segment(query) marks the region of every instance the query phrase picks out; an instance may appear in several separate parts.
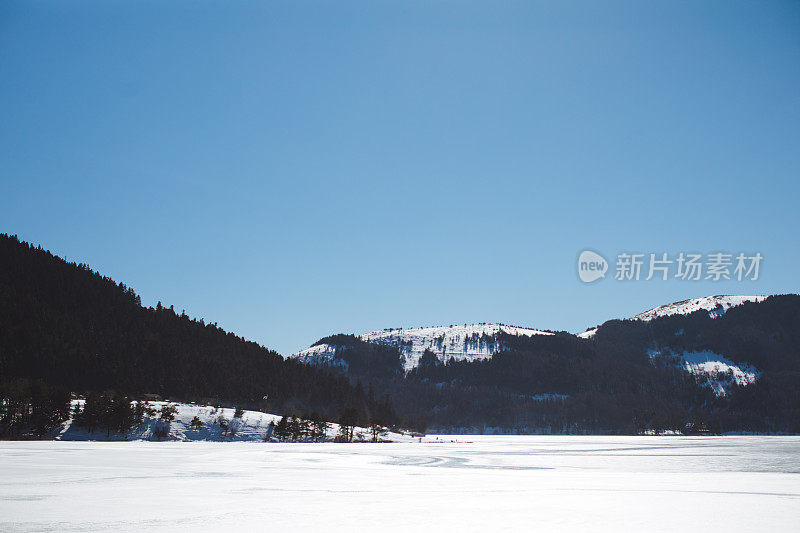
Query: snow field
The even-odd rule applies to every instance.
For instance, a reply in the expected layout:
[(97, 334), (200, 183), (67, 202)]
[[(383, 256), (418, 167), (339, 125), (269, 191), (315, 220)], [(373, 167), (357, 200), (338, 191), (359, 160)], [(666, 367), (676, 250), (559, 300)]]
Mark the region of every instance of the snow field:
[(181, 442), (0, 442), (0, 530), (5, 531), (382, 531), (704, 531), (791, 531), (800, 515), (800, 437), (441, 437), (439, 442), (387, 444), (308, 444)]

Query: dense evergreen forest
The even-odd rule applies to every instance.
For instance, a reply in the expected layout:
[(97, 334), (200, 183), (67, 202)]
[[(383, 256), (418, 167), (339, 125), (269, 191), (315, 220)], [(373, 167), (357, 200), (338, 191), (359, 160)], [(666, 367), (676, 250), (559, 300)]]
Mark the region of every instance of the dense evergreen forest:
[[(67, 262), (42, 249), (20, 241), (14, 236), (0, 235), (0, 393), (3, 399), (0, 426), (22, 421), (41, 430), (44, 423), (37, 414), (50, 405), (51, 397), (68, 398), (65, 391), (83, 394), (108, 390), (137, 397), (148, 394), (179, 399), (230, 402), (279, 413), (317, 412), (334, 420), (347, 408), (355, 408), (364, 418), (377, 417), (389, 424), (397, 420), (386, 397), (377, 399), (358, 382), (342, 375), (286, 360), (277, 353), (217, 327), (175, 312), (172, 307), (145, 308), (133, 290), (93, 271), (86, 265)], [(50, 413), (53, 420), (60, 419), (61, 407)]]

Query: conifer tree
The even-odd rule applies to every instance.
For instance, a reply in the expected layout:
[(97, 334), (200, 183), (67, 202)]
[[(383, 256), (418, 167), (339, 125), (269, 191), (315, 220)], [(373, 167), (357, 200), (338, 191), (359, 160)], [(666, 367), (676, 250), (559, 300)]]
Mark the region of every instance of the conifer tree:
[(354, 427), (359, 423), (360, 415), (358, 411), (355, 407), (349, 406), (344, 409), (340, 415), (338, 422), (339, 422), (341, 435), (345, 442), (351, 442), (353, 439), (354, 431)]
[(301, 420), (295, 416), (290, 416), (288, 423), (288, 428), (290, 436), (295, 441), (299, 440), (302, 434), (302, 427)]
[(371, 418), (369, 423), (369, 427), (372, 438), (372, 442), (379, 442), (380, 438), (385, 436), (388, 434), (388, 430), (383, 425), (381, 421), (375, 418)]
[(160, 411), (160, 420), (168, 423), (174, 421), (177, 411), (177, 407), (169, 404), (164, 404)]
[(285, 416), (280, 419), (275, 427), (274, 432), (275, 436), (281, 441), (284, 441), (290, 434), (289, 430), (289, 426), (287, 418)]

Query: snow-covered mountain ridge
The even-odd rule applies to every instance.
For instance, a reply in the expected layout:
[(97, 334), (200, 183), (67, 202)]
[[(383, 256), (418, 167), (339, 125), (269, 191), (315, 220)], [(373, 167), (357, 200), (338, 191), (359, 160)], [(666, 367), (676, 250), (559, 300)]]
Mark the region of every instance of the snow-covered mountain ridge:
[[(430, 350), (442, 361), (488, 358), (501, 349), (499, 338), (502, 333), (517, 336), (552, 335), (549, 331), (498, 324), (475, 324), (401, 329), (389, 329), (365, 333), (357, 336), (362, 341), (390, 346), (398, 348), (402, 356), (404, 369), (407, 371), (417, 366), (420, 358), (425, 350)], [(304, 363), (311, 364), (340, 366), (346, 370), (348, 364), (335, 356), (339, 346), (319, 344), (290, 356)]]
[[(633, 316), (627, 320), (634, 320), (649, 321), (659, 317), (670, 316), (679, 314), (684, 315), (690, 314), (699, 310), (706, 310), (713, 316), (718, 316), (725, 313), (729, 309), (747, 302), (762, 302), (767, 296), (721, 295), (715, 295), (698, 298), (684, 300), (656, 307)], [(596, 332), (598, 328), (593, 328), (577, 335), (582, 338), (591, 338)]]
[[(389, 329), (364, 333), (357, 336), (362, 341), (398, 347), (402, 355), (404, 368), (407, 371), (417, 366), (424, 351), (429, 349), (444, 363), (452, 357), (457, 360), (488, 358), (501, 349), (498, 339), (500, 333), (519, 336), (552, 335), (550, 331), (499, 324), (474, 324), (400, 329)], [(627, 319), (649, 321), (659, 317), (681, 314), (689, 314), (702, 309), (716, 316), (722, 314), (730, 308), (748, 302), (761, 302), (767, 296), (717, 295), (680, 301), (656, 307), (633, 316)], [(347, 371), (347, 363), (336, 356), (339, 346), (321, 343), (289, 356), (303, 363), (327, 366), (335, 366)], [(598, 329), (593, 328), (577, 335), (582, 338), (591, 338)]]
[[(760, 302), (766, 299), (766, 296), (721, 295), (717, 295), (685, 300), (657, 307), (631, 317), (631, 320), (636, 320), (649, 321), (655, 318), (680, 314), (684, 315), (692, 313), (702, 309), (710, 312), (714, 312), (717, 315), (722, 314), (730, 308), (748, 302)], [(721, 307), (721, 310), (716, 310)]]

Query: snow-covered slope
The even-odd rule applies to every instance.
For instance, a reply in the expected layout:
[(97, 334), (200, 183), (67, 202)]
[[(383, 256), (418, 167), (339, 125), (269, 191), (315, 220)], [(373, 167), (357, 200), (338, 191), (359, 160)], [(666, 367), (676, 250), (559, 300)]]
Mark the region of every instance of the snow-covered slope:
[(552, 335), (552, 333), (540, 330), (494, 324), (478, 324), (472, 325), (420, 328), (377, 331), (363, 334), (358, 337), (365, 341), (398, 347), (405, 360), (404, 364), (406, 369), (415, 367), (426, 349), (432, 351), (441, 360), (445, 361), (453, 358), (457, 360), (486, 358), (490, 357), (500, 349), (499, 339), (500, 333), (518, 336)]
[[(263, 442), (271, 439), (272, 426), (270, 422), (277, 424), (282, 416), (255, 411), (245, 410), (240, 418), (234, 417), (235, 409), (183, 403), (152, 401), (146, 404), (158, 412), (166, 403), (177, 408), (174, 420), (168, 423), (160, 420), (158, 414), (146, 416), (143, 423), (124, 434), (110, 433), (97, 429), (91, 432), (72, 423), (72, 418), (63, 424), (53, 436), (57, 440), (80, 441), (106, 441), (157, 440), (156, 431), (160, 429), (166, 429), (168, 433), (167, 440), (190, 441), (252, 441)], [(410, 434), (390, 432), (382, 439), (394, 442), (414, 441)], [(369, 429), (357, 427), (354, 432), (355, 440), (369, 440)], [(325, 440), (333, 441), (340, 429), (338, 424), (330, 423)], [(202, 425), (198, 427), (192, 427), (191, 422), (196, 416)], [(73, 400), (73, 407), (83, 404), (83, 400)]]
[[(501, 349), (499, 338), (501, 333), (518, 336), (553, 335), (547, 331), (496, 324), (475, 324), (403, 329), (390, 329), (365, 333), (358, 336), (362, 341), (397, 347), (404, 360), (404, 367), (407, 371), (417, 366), (420, 358), (425, 350), (431, 350), (442, 362), (453, 358), (457, 360), (488, 358)], [(291, 356), (309, 364), (346, 366), (346, 362), (336, 358), (336, 346), (321, 343)]]
[[(657, 307), (631, 317), (632, 320), (638, 320), (649, 321), (655, 318), (680, 314), (686, 315), (702, 309), (714, 313), (715, 315), (722, 314), (730, 308), (748, 302), (759, 302), (764, 300), (767, 296), (719, 295), (693, 299), (685, 300)], [(721, 306), (721, 310), (715, 311), (719, 306)]]
[(311, 347), (301, 351), (290, 357), (297, 359), (301, 363), (319, 366), (331, 366), (340, 368), (342, 370), (347, 371), (349, 367), (348, 363), (342, 359), (336, 357), (338, 346), (323, 343)]
[(751, 365), (737, 364), (725, 357), (708, 350), (685, 352), (678, 354), (656, 350), (649, 350), (650, 358), (659, 357), (667, 357), (672, 359), (675, 364), (701, 380), (703, 384), (711, 388), (717, 396), (725, 396), (733, 385), (746, 386), (752, 384), (758, 379), (760, 372)]
[[(245, 411), (241, 418), (234, 417), (235, 410), (230, 408), (217, 408), (210, 406), (171, 402), (151, 401), (146, 404), (158, 411), (166, 404), (173, 405), (176, 409), (174, 421), (167, 423), (160, 420), (158, 413), (152, 416), (146, 416), (142, 424), (124, 434), (113, 433), (109, 434), (99, 429), (91, 432), (69, 421), (63, 426), (56, 437), (59, 440), (155, 440), (157, 429), (167, 429), (170, 440), (192, 441), (197, 440), (212, 441), (235, 440), (233, 441), (264, 440), (271, 422), (277, 423), (280, 417), (275, 415), (254, 411)], [(197, 429), (191, 427), (191, 422), (196, 415), (203, 425)], [(82, 405), (83, 400), (73, 400), (73, 409), (76, 404)], [(227, 431), (223, 430), (223, 425), (229, 426)]]

